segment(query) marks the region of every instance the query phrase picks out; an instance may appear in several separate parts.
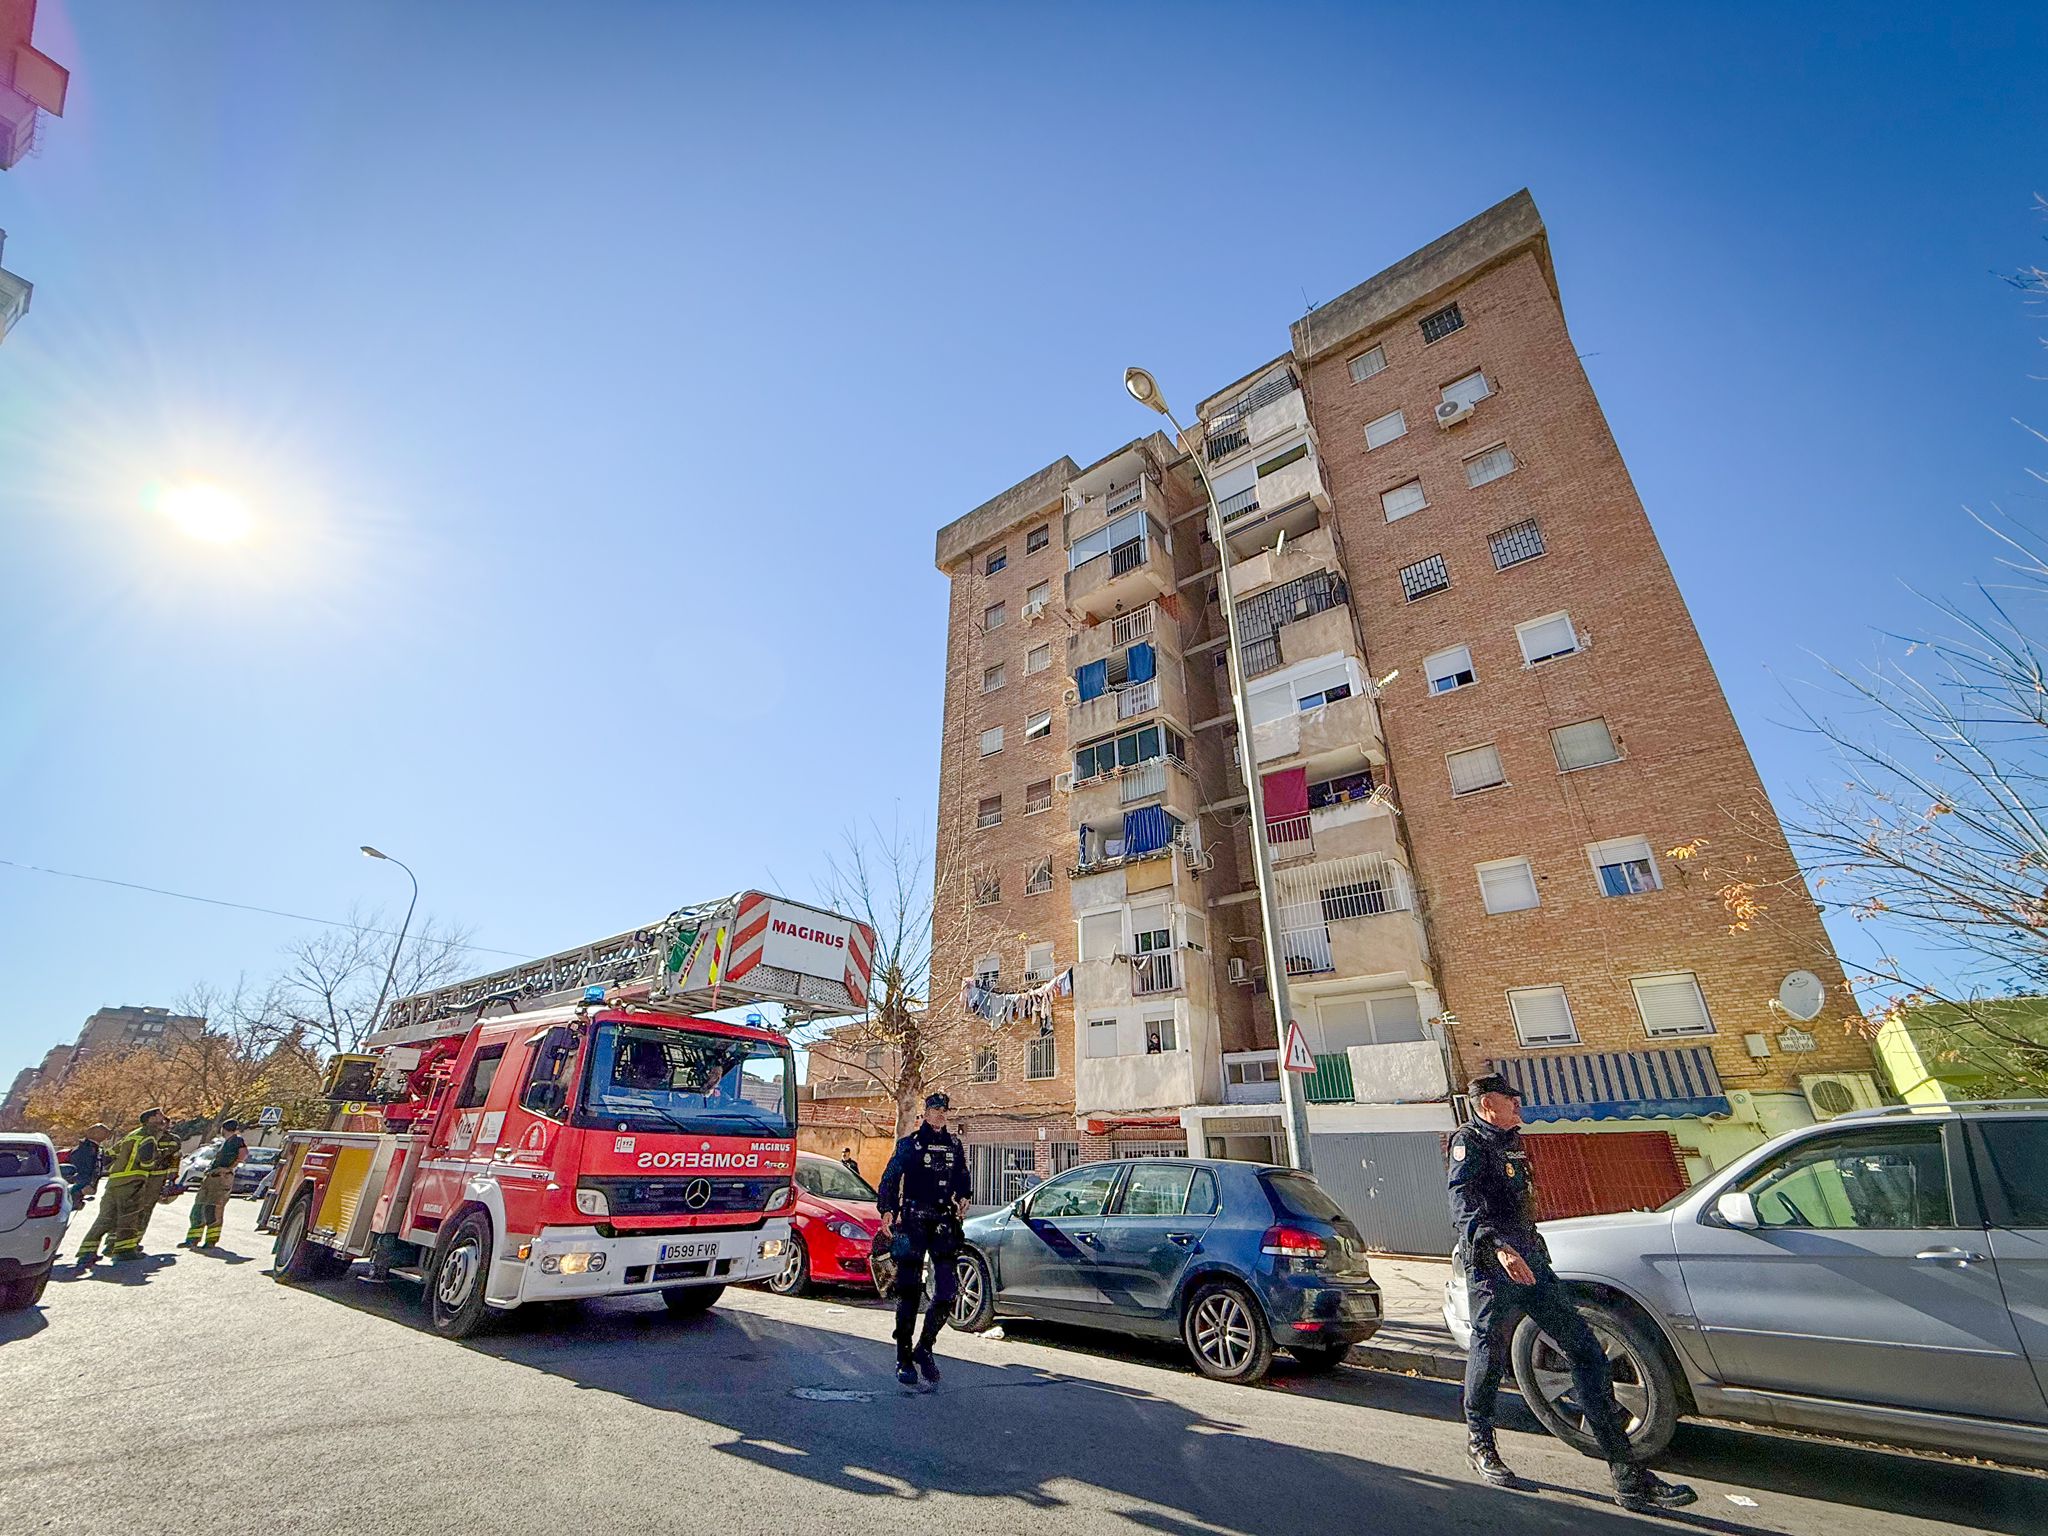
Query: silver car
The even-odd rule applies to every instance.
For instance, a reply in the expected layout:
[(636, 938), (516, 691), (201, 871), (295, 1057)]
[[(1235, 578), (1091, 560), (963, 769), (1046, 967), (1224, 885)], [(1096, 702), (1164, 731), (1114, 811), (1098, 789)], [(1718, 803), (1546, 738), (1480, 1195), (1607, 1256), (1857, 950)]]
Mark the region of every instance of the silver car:
[[(1858, 1112), (1785, 1134), (1704, 1179), (1659, 1210), (1543, 1223), (1556, 1273), (1580, 1295), (1582, 1312), (1606, 1347), (1634, 1442), (1646, 1456), (1664, 1447), (1679, 1417), (1698, 1414), (2048, 1466), (2048, 1100), (1904, 1107)], [(1525, 1401), (1554, 1434), (1583, 1449), (1591, 1448), (1565, 1360), (1525, 1319), (1511, 1342), (1512, 1366)], [(1444, 1312), (1454, 1335), (1469, 1349), (1471, 1335), (1464, 1279), (1454, 1269)]]

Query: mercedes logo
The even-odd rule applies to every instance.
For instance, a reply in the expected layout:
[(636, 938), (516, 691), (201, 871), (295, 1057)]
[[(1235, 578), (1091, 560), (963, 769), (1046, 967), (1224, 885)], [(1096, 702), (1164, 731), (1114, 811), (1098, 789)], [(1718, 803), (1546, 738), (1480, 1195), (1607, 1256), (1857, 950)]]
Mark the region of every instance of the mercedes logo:
[(710, 1181), (704, 1178), (695, 1178), (687, 1184), (684, 1191), (684, 1202), (690, 1210), (700, 1210), (711, 1200), (712, 1188)]

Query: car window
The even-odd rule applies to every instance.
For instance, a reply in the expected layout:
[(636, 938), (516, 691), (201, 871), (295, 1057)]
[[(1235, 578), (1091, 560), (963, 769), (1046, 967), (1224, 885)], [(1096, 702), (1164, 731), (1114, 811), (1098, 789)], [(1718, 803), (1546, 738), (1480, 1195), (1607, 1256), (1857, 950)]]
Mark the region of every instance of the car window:
[(815, 1196), (818, 1192), (818, 1177), (814, 1168), (800, 1163), (794, 1175), (794, 1182), (800, 1191)]
[(1191, 1166), (1145, 1161), (1133, 1166), (1120, 1203), (1119, 1214), (1130, 1216), (1179, 1216), (1184, 1210), (1195, 1170)]
[(457, 1099), (457, 1108), (481, 1107), (488, 1097), (506, 1048), (503, 1042), (480, 1049), (475, 1055), (465, 1084)]
[(1186, 1206), (1186, 1213), (1192, 1215), (1214, 1215), (1221, 1209), (1216, 1178), (1209, 1169), (1196, 1169)]
[(1118, 1164), (1085, 1166), (1046, 1182), (1032, 1192), (1028, 1212), (1030, 1219), (1095, 1216), (1103, 1213), (1118, 1173)]
[(2040, 1120), (1985, 1120), (1977, 1126), (1990, 1158), (1990, 1178), (2001, 1190), (2013, 1225), (2020, 1228), (2048, 1228), (2048, 1119)]
[(1946, 1158), (1939, 1126), (1924, 1125), (1874, 1128), (1804, 1141), (1752, 1174), (1743, 1184), (1764, 1227), (1828, 1230), (1900, 1230), (1945, 1228), (1954, 1225)]
[(1265, 1183), (1283, 1213), (1300, 1218), (1335, 1223), (1344, 1219), (1342, 1210), (1312, 1178), (1296, 1173), (1275, 1173), (1267, 1176)]
[(0, 1178), (47, 1176), (51, 1173), (51, 1161), (49, 1151), (38, 1143), (14, 1142), (0, 1144)]
[(268, 1163), (276, 1160), (279, 1154), (280, 1148), (249, 1148), (246, 1155), (248, 1161), (255, 1163)]

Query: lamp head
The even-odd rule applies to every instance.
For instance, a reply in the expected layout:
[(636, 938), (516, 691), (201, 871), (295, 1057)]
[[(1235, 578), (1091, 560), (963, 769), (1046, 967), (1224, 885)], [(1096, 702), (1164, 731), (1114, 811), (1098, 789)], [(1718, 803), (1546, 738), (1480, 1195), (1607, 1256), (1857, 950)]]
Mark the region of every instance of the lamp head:
[(1124, 381), (1126, 389), (1137, 402), (1164, 415), (1168, 414), (1168, 407), (1154, 378), (1146, 369), (1131, 367), (1125, 371)]
[(360, 852), (364, 855), (371, 858), (383, 860), (389, 857), (371, 845), (361, 845)]

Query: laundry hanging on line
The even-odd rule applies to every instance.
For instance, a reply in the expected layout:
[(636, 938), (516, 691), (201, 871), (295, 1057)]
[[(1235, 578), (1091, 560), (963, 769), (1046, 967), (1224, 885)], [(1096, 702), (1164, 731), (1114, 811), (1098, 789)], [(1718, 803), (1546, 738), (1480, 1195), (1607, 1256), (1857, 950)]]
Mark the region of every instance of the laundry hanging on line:
[(960, 995), (961, 1006), (996, 1027), (1017, 1019), (1051, 1020), (1054, 997), (1072, 996), (1072, 971), (1070, 967), (1062, 970), (1037, 987), (1023, 992), (1002, 992), (989, 987), (977, 976), (969, 977), (963, 984)]

